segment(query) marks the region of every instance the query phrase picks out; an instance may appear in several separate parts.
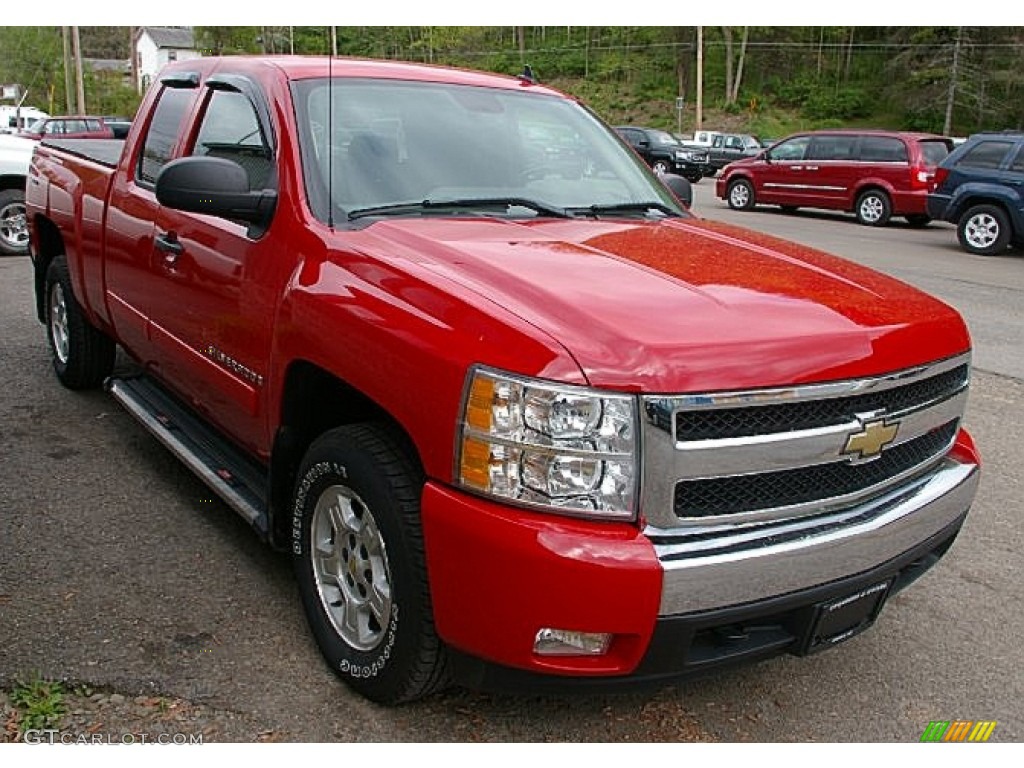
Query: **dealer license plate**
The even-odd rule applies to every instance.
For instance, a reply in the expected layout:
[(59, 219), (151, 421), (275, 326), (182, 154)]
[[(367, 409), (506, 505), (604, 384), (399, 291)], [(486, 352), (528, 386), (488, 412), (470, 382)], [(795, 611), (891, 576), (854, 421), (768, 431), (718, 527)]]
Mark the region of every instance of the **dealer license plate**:
[(858, 634), (872, 625), (880, 612), (887, 596), (892, 582), (889, 580), (858, 591), (850, 595), (818, 604), (803, 653), (813, 653), (833, 646)]

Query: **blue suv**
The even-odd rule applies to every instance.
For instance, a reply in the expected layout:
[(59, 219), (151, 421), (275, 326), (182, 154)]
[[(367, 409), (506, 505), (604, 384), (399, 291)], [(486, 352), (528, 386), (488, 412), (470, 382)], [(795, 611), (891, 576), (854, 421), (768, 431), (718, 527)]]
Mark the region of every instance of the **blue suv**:
[(956, 223), (959, 242), (966, 252), (982, 255), (992, 255), (1004, 252), (1011, 243), (1019, 247), (1024, 246), (1024, 133), (1016, 132), (975, 134), (949, 154), (936, 169), (934, 191), (927, 196), (927, 211), (930, 218)]

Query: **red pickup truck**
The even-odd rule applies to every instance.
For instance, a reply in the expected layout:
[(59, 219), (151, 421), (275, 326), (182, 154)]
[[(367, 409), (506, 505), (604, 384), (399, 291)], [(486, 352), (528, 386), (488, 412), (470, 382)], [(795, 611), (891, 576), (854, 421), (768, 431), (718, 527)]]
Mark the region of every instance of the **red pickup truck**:
[[(954, 541), (975, 495), (980, 459), (962, 422), (970, 375), (970, 341), (964, 322), (953, 309), (893, 279), (808, 248), (696, 218), (612, 131), (573, 99), (526, 79), (385, 61), (239, 57), (178, 62), (161, 73), (124, 141), (45, 142), (35, 151), (26, 192), (38, 316), (47, 331), (57, 378), (72, 390), (102, 385), (273, 545), (290, 553), (312, 632), (331, 667), (362, 694), (387, 704), (421, 697), (451, 682), (488, 687), (606, 686), (680, 678), (784, 652), (808, 655), (868, 628), (890, 596), (935, 563)], [(116, 344), (137, 366), (112, 376)], [(542, 137), (562, 136), (554, 153)]]

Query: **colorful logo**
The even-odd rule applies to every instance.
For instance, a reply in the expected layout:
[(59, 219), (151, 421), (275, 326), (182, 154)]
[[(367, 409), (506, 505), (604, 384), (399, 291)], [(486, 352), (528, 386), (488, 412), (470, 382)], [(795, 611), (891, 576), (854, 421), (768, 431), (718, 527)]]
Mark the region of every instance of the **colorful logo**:
[(925, 729), (919, 740), (923, 742), (983, 742), (988, 741), (997, 724), (997, 721), (931, 721)]

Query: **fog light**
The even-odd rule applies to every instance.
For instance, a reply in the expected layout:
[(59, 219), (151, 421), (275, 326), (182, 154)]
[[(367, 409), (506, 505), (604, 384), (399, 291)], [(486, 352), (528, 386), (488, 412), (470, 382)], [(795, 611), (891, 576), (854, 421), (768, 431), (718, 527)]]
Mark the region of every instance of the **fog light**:
[(547, 628), (542, 628), (537, 633), (534, 645), (534, 652), (539, 655), (558, 656), (601, 655), (607, 652), (613, 635), (609, 633), (593, 633)]

